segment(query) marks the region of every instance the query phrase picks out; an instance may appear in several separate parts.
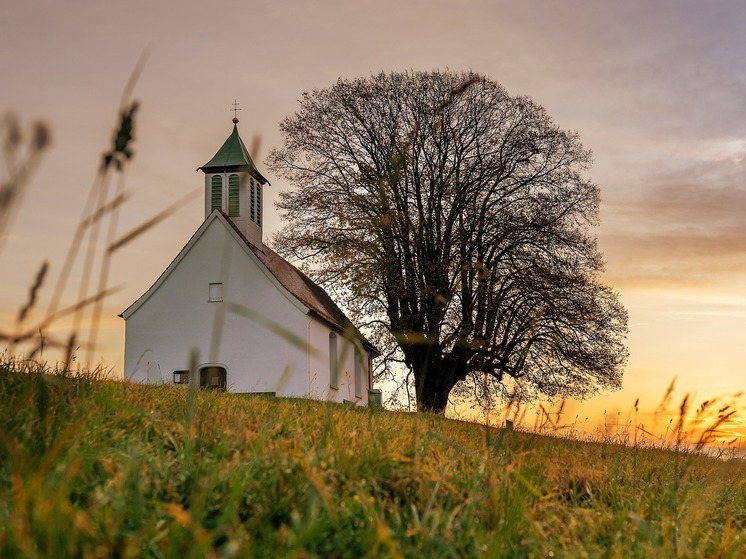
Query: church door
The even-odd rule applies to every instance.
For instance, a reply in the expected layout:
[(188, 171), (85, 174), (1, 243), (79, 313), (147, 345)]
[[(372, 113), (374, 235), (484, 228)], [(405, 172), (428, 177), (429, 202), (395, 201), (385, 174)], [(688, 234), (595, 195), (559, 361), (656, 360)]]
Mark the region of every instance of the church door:
[(207, 389), (226, 390), (227, 384), (227, 372), (224, 367), (216, 366), (210, 366), (200, 369), (200, 388)]

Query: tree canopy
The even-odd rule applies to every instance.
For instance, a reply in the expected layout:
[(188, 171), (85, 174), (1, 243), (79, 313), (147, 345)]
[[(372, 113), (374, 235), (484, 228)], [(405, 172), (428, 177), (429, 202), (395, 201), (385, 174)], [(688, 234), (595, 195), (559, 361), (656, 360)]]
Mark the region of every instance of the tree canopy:
[(625, 344), (627, 316), (614, 291), (599, 281), (604, 264), (591, 228), (598, 223), (599, 187), (584, 176), (591, 164), (591, 152), (583, 148), (577, 133), (561, 130), (542, 107), (526, 97), (512, 97), (498, 83), (473, 72), (436, 71), (380, 74), (366, 78), (339, 80), (329, 88), (304, 93), (297, 112), (280, 123), (284, 146), (271, 152), (268, 161), (272, 170), (295, 187), (281, 194), (278, 206), (288, 224), (274, 239), (279, 251), (303, 261), (306, 270), (377, 333), (376, 342), (400, 356), (413, 376), (418, 410), (443, 412), (453, 387), (468, 379), (500, 388), (510, 376), (528, 393), (552, 396), (586, 396), (602, 388), (619, 388), (627, 355)]

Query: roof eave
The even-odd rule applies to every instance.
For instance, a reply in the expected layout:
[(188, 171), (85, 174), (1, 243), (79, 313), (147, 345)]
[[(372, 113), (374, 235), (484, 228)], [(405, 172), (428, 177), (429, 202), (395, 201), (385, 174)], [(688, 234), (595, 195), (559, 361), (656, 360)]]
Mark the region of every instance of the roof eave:
[(205, 173), (214, 173), (233, 172), (242, 171), (247, 172), (262, 184), (271, 184), (259, 171), (249, 165), (231, 165), (227, 166), (203, 166), (196, 169), (198, 171), (202, 171)]

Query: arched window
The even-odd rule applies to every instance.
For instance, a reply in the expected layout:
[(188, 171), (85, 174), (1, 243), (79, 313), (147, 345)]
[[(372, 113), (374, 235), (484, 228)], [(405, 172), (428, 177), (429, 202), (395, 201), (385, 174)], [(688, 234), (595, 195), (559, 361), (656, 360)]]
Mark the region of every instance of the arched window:
[(252, 177), (250, 180), (250, 217), (251, 221), (255, 221), (255, 183)]
[(211, 182), (211, 210), (218, 209), (222, 209), (222, 177), (218, 175), (213, 175)]
[(226, 390), (227, 386), (227, 372), (225, 368), (220, 366), (207, 366), (199, 369), (200, 384), (200, 388), (205, 389), (222, 390)]
[(239, 206), (239, 177), (235, 174), (231, 174), (228, 179), (228, 215), (231, 217), (237, 217), (240, 215)]
[(337, 337), (335, 333), (331, 332), (329, 334), (329, 357), (330, 379), (330, 388), (338, 388), (338, 370), (337, 341)]
[(355, 350), (355, 358), (354, 381), (354, 391), (355, 397), (360, 398), (362, 397), (362, 372), (363, 366), (362, 357), (359, 349), (356, 345)]

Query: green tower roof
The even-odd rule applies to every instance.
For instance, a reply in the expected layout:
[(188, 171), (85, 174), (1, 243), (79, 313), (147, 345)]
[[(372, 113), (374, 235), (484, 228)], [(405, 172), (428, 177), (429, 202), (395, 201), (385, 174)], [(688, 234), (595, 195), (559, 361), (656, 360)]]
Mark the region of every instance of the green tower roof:
[(231, 134), (210, 161), (197, 169), (206, 173), (243, 170), (248, 172), (263, 184), (268, 182), (266, 178), (262, 176), (257, 169), (245, 145), (240, 137), (235, 122), (235, 118), (233, 130)]

